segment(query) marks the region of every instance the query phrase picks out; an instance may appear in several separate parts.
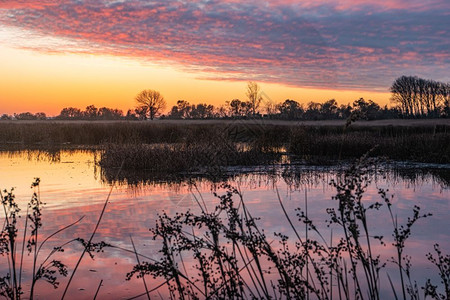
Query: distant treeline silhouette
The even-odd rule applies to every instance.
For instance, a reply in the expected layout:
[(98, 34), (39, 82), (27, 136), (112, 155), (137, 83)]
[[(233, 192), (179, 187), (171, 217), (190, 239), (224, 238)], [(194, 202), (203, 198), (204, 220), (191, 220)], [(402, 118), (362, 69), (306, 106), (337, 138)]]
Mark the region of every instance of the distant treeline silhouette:
[[(359, 99), (352, 103), (339, 105), (336, 100), (332, 99), (322, 103), (314, 102), (303, 104), (291, 99), (286, 99), (283, 103), (275, 104), (265, 100), (256, 82), (249, 82), (246, 93), (248, 100), (233, 99), (218, 107), (207, 103), (191, 104), (187, 101), (180, 100), (165, 114), (161, 114), (166, 105), (165, 100), (159, 92), (152, 90), (144, 90), (137, 95), (135, 109), (129, 109), (125, 115), (122, 110), (104, 107), (100, 108), (90, 105), (84, 110), (72, 107), (63, 108), (58, 116), (51, 119), (68, 120), (145, 120), (157, 117), (164, 119), (238, 119), (257, 118), (287, 120), (330, 120), (335, 119), (360, 120), (371, 120), (405, 118), (448, 118), (450, 114), (450, 84), (419, 78), (415, 76), (402, 76), (395, 80), (390, 89), (392, 95), (391, 100), (393, 107), (386, 106), (382, 107), (371, 100)], [(0, 117), (1, 120), (39, 120), (48, 119), (44, 112), (36, 113), (25, 112), (11, 116), (5, 114)]]
[(392, 94), (391, 101), (396, 104), (401, 111), (403, 115), (410, 117), (438, 117), (442, 115), (449, 116), (450, 88), (450, 83), (445, 83), (419, 78), (416, 76), (402, 76), (394, 81), (390, 90)]

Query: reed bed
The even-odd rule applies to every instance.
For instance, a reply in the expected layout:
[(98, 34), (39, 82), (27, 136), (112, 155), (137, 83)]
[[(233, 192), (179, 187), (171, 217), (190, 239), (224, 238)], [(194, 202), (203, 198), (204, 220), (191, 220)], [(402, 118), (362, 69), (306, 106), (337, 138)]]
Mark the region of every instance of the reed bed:
[[(270, 152), (286, 152), (297, 159), (313, 162), (328, 162), (349, 158), (357, 158), (376, 146), (379, 147), (373, 152), (374, 156), (384, 156), (398, 160), (410, 160), (422, 162), (443, 163), (450, 163), (450, 125), (446, 120), (430, 122), (410, 121), (397, 126), (393, 120), (392, 124), (378, 123), (354, 123), (346, 127), (344, 123), (308, 123), (231, 120), (219, 122), (191, 122), (187, 121), (165, 122), (55, 122), (46, 121), (36, 122), (0, 122), (0, 138), (3, 142), (0, 146), (0, 150), (39, 148), (62, 149), (82, 147), (92, 149), (105, 148), (108, 159), (105, 165), (112, 166), (112, 157), (118, 165), (125, 158), (131, 165), (125, 164), (125, 168), (153, 168), (148, 162), (163, 155), (149, 150), (156, 147), (146, 145), (159, 145), (166, 144), (171, 153), (178, 151), (179, 155), (172, 155), (176, 161), (179, 156), (179, 165), (189, 165), (189, 162), (181, 163), (192, 158), (197, 161), (195, 153), (201, 155), (205, 152), (201, 147), (210, 144), (207, 148), (209, 156), (215, 153), (233, 154), (225, 148), (239, 148), (242, 143), (253, 149), (247, 153), (256, 156), (256, 151), (262, 154)], [(136, 153), (134, 146), (143, 150), (140, 161), (128, 159)], [(179, 170), (189, 170), (191, 166)], [(109, 145), (120, 145), (115, 148)], [(257, 165), (262, 162), (256, 159)], [(144, 157), (144, 152), (150, 156)], [(187, 154), (185, 159), (180, 157)]]
[(124, 121), (108, 122), (79, 122), (75, 121), (55, 122), (46, 121), (36, 122), (22, 122), (0, 122), (0, 139), (11, 144), (29, 145), (38, 144), (44, 145), (61, 144), (84, 145), (100, 145), (104, 143), (140, 143), (151, 144), (160, 143), (201, 142), (208, 142), (210, 138), (219, 136), (223, 138), (232, 139), (236, 141), (247, 141), (257, 137), (270, 138), (272, 142), (285, 140), (287, 136), (287, 129), (292, 125), (265, 125), (257, 123), (238, 121), (234, 122), (194, 123), (187, 121), (179, 121), (167, 123), (151, 122), (128, 122)]
[(125, 161), (124, 169), (157, 171), (162, 173), (189, 172), (215, 168), (223, 169), (232, 166), (266, 165), (281, 162), (282, 155), (289, 158), (283, 161), (289, 163), (303, 162), (319, 164), (329, 164), (358, 157), (374, 148), (370, 155), (374, 157), (381, 156), (394, 160), (409, 160), (418, 162), (437, 163), (450, 163), (450, 132), (437, 132), (429, 134), (411, 129), (401, 133), (394, 133), (370, 130), (342, 132), (338, 133), (331, 129), (295, 127), (277, 135), (278, 127), (265, 131), (250, 138), (248, 132), (237, 137), (230, 137), (230, 132), (222, 131), (203, 133), (209, 139), (203, 138), (199, 132), (195, 139), (188, 135), (185, 140), (179, 143), (165, 144), (145, 144), (141, 143), (127, 144), (106, 144), (99, 163), (105, 168), (116, 167), (121, 161)]
[(142, 170), (157, 175), (165, 174), (167, 177), (174, 176), (184, 173), (200, 172), (205, 175), (219, 175), (228, 167), (232, 166), (265, 165), (273, 164), (279, 160), (280, 154), (273, 152), (263, 152), (251, 147), (244, 145), (228, 144), (218, 141), (218, 144), (214, 143), (204, 144), (188, 144), (156, 145), (136, 144), (132, 145), (122, 144), (121, 145), (113, 144), (106, 145), (99, 162), (102, 168), (106, 169), (111, 168), (116, 168), (119, 162), (124, 162), (124, 168), (127, 170)]
[(359, 157), (373, 148), (375, 150), (370, 153), (372, 157), (381, 156), (396, 160), (409, 160), (418, 162), (439, 163), (450, 163), (450, 132), (445, 130), (441, 131), (427, 132), (422, 129), (406, 128), (397, 129), (387, 128), (360, 130), (349, 130), (338, 132), (323, 131), (321, 128), (297, 128), (292, 131), (291, 138), (288, 148), (289, 152), (307, 160), (312, 160), (316, 159), (335, 160)]

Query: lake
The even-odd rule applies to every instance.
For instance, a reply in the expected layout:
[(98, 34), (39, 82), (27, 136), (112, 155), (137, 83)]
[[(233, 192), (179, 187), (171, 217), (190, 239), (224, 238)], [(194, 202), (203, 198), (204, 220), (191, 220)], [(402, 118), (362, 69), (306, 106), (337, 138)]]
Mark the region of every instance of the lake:
[[(225, 193), (219, 182), (213, 182), (198, 176), (191, 180), (178, 179), (172, 182), (152, 179), (148, 174), (119, 174), (118, 180), (112, 180), (115, 172), (102, 170), (97, 164), (99, 153), (90, 151), (63, 151), (51, 156), (35, 151), (0, 152), (0, 189), (9, 189), (13, 186), (16, 199), (24, 214), (33, 191), (30, 186), (36, 176), (40, 178), (39, 194), (44, 203), (40, 240), (83, 217), (79, 223), (59, 233), (50, 239), (40, 254), (40, 260), (44, 259), (51, 249), (75, 238), (89, 239), (110, 191), (111, 195), (94, 241), (103, 241), (116, 247), (107, 247), (92, 257), (85, 255), (71, 285), (67, 299), (92, 299), (102, 281), (97, 299), (128, 299), (146, 292), (141, 279), (124, 280), (137, 262), (131, 242), (132, 237), (138, 253), (157, 260), (161, 243), (153, 240), (149, 228), (154, 227), (158, 214), (164, 211), (169, 215), (189, 210), (199, 212), (199, 198), (211, 209), (219, 202), (212, 192)], [(340, 167), (314, 166), (298, 166), (289, 169), (283, 166), (261, 168), (250, 168), (231, 171), (224, 180), (241, 191), (247, 207), (271, 240), (274, 232), (293, 237), (293, 233), (284, 215), (278, 199), (278, 193), (288, 213), (300, 232), (304, 234), (305, 226), (297, 220), (295, 208), (308, 206), (308, 215), (322, 231), (327, 239), (331, 239), (331, 231), (326, 225), (326, 207), (336, 207), (336, 201), (331, 199), (337, 192), (329, 183), (340, 174)], [(431, 217), (419, 220), (413, 227), (411, 236), (406, 243), (405, 253), (412, 257), (413, 275), (421, 286), (425, 278), (432, 278), (435, 282), (439, 282), (434, 266), (426, 260), (425, 254), (433, 251), (433, 244), (438, 242), (446, 254), (450, 249), (450, 221), (448, 214), (450, 206), (449, 165), (422, 165), (398, 164), (393, 168), (384, 166), (382, 172), (373, 178), (364, 195), (364, 202), (381, 201), (378, 188), (388, 189), (393, 196), (393, 209), (400, 224), (405, 223), (415, 204), (425, 213), (433, 213)], [(382, 207), (380, 211), (371, 213), (369, 226), (377, 234), (385, 236), (387, 246), (376, 245), (376, 249), (387, 259), (392, 242), (392, 222), (386, 209)], [(36, 299), (60, 299), (68, 278), (61, 277), (59, 289), (55, 289), (48, 283), (41, 281), (36, 285)], [(57, 256), (71, 271), (83, 250), (81, 243), (74, 242), (64, 247), (65, 251)], [(30, 288), (31, 256), (25, 256), (23, 276), (25, 295)], [(147, 276), (146, 280), (150, 290), (164, 281)], [(2, 258), (0, 266), (0, 276), (4, 276), (8, 268), (6, 259)], [(395, 280), (394, 267), (389, 262), (386, 269)], [(19, 225), (21, 235), (25, 218), (20, 218)], [(383, 292), (389, 293), (390, 286), (382, 286)], [(159, 290), (163, 297), (167, 291)], [(157, 290), (152, 295), (158, 295)]]

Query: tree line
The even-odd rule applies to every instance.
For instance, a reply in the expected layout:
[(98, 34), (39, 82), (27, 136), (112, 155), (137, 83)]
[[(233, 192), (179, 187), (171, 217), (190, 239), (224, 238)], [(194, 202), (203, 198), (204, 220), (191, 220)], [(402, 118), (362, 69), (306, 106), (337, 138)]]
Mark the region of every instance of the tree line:
[[(119, 120), (124, 118), (123, 110), (104, 107), (98, 108), (93, 105), (89, 105), (83, 110), (73, 107), (67, 107), (62, 109), (59, 115), (51, 119), (68, 120)], [(0, 117), (1, 120), (44, 120), (49, 119), (44, 112), (40, 112), (33, 114), (29, 112), (22, 113), (10, 115), (4, 114)]]
[(391, 100), (400, 110), (403, 115), (409, 117), (438, 117), (443, 114), (447, 116), (449, 115), (450, 92), (450, 83), (439, 82), (432, 80), (423, 79), (416, 76), (402, 76), (395, 80), (390, 89), (392, 95)]
[[(158, 118), (163, 119), (233, 119), (264, 118), (284, 120), (316, 120), (347, 119), (352, 116), (357, 116), (358, 119), (364, 119), (369, 120), (398, 118), (400, 111), (395, 108), (381, 107), (371, 100), (366, 101), (363, 97), (353, 102), (353, 104), (342, 105), (338, 105), (337, 101), (333, 99), (321, 103), (311, 102), (305, 105), (294, 100), (288, 99), (281, 103), (270, 108), (265, 107), (258, 110), (248, 102), (235, 99), (226, 102), (226, 104), (218, 107), (207, 103), (192, 104), (184, 100), (180, 100), (171, 108), (167, 114), (161, 114), (158, 109), (152, 108), (152, 109), (141, 106), (128, 110), (125, 115), (122, 110), (102, 107), (97, 109), (94, 105), (89, 105), (83, 110), (72, 107), (63, 108), (58, 116), (51, 118), (57, 120), (144, 120)], [(43, 113), (38, 113), (34, 114), (28, 112), (18, 114), (1, 116), (0, 120), (43, 120), (50, 119)]]
[[(322, 102), (311, 102), (304, 104), (289, 98), (278, 104), (274, 104), (269, 101), (265, 101), (258, 83), (252, 82), (247, 83), (246, 100), (233, 99), (220, 106), (204, 103), (192, 104), (184, 100), (178, 100), (176, 105), (172, 106), (167, 113), (163, 114), (166, 107), (166, 102), (161, 94), (154, 90), (143, 90), (135, 98), (136, 106), (124, 114), (122, 110), (104, 107), (98, 108), (93, 105), (89, 105), (83, 110), (72, 107), (63, 108), (58, 116), (53, 119), (66, 120), (144, 120), (157, 118), (170, 119), (232, 119), (261, 118), (285, 120), (306, 120), (361, 119), (368, 120), (406, 118), (448, 118), (450, 114), (450, 84), (408, 76), (402, 76), (395, 80), (390, 88), (392, 107), (387, 106), (382, 107), (373, 101), (360, 98), (352, 103), (339, 105), (334, 99)], [(4, 114), (0, 119), (5, 120), (39, 120), (48, 119), (44, 112), (34, 114), (26, 112), (11, 116)]]

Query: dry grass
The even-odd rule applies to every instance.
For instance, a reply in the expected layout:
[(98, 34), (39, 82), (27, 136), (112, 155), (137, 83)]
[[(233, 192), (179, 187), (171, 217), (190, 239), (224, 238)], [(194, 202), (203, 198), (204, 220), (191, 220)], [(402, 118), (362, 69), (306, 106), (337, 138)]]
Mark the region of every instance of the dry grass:
[[(431, 120), (387, 120), (364, 122), (358, 121), (345, 128), (344, 121), (322, 121), (298, 122), (267, 120), (159, 120), (151, 122), (105, 121), (90, 122), (86, 121), (32, 121), (16, 122), (10, 121), (0, 122), (0, 138), (3, 142), (0, 146), (2, 150), (25, 149), (36, 147), (46, 148), (71, 147), (97, 147), (105, 145), (122, 145), (120, 151), (113, 147), (106, 147), (107, 151), (115, 151), (114, 156), (118, 164), (131, 154), (125, 154), (125, 148), (133, 144), (128, 151), (133, 152), (136, 145), (144, 146), (165, 144), (173, 148), (172, 153), (178, 151), (180, 155), (186, 155), (181, 160), (196, 159), (187, 152), (192, 151), (200, 155), (206, 151), (213, 153), (223, 153), (224, 148), (235, 148), (243, 143), (252, 149), (252, 157), (258, 152), (262, 153), (273, 152), (277, 149), (287, 149), (289, 153), (307, 161), (332, 161), (349, 158), (355, 158), (375, 147), (379, 147), (372, 153), (398, 160), (411, 160), (423, 162), (448, 163), (450, 150), (450, 120), (440, 119)], [(144, 169), (148, 168), (145, 159), (130, 165)], [(202, 145), (193, 150), (194, 145)], [(118, 153), (126, 156), (121, 158)], [(150, 155), (148, 150), (144, 151)]]
[[(260, 119), (237, 120), (233, 119), (199, 120), (179, 120), (165, 119), (161, 120), (148, 121), (104, 120), (88, 121), (90, 120), (23, 120), (19, 121), (1, 120), (0, 125), (5, 124), (30, 124), (34, 125), (45, 124), (118, 124), (123, 124), (132, 123), (137, 124), (142, 123), (150, 125), (199, 125), (203, 124), (207, 125), (228, 124), (238, 122), (244, 124), (253, 124), (276, 125), (291, 126), (295, 125), (316, 126), (341, 126), (345, 125), (346, 120), (303, 120), (299, 121)], [(428, 126), (445, 125), (450, 126), (450, 119), (388, 119), (384, 120), (378, 120), (368, 121), (360, 120), (354, 123), (354, 125), (366, 127), (387, 126)]]

